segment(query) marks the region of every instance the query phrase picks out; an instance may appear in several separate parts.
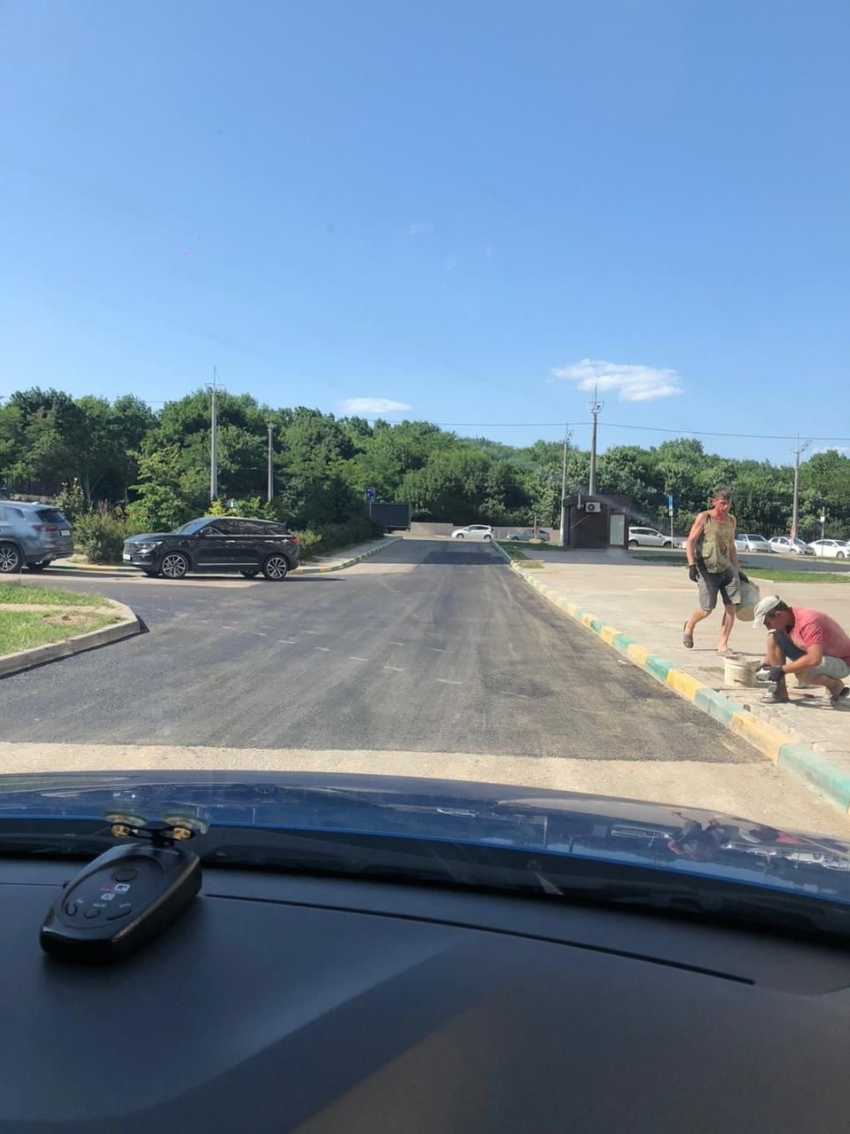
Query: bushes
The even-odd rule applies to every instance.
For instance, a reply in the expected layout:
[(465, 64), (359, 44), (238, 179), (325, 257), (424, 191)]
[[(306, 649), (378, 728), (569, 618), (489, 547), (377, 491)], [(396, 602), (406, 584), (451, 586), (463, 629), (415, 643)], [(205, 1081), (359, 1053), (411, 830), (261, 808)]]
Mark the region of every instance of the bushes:
[(295, 533), (299, 536), (300, 561), (305, 563), (322, 554), (326, 554), (352, 545), (381, 537), (384, 531), (382, 524), (367, 515), (356, 516), (343, 523), (331, 523)]
[(115, 563), (121, 561), (123, 543), (126, 538), (143, 530), (124, 516), (120, 509), (114, 508), (106, 502), (101, 502), (96, 510), (79, 516), (74, 527), (75, 546), (91, 563)]

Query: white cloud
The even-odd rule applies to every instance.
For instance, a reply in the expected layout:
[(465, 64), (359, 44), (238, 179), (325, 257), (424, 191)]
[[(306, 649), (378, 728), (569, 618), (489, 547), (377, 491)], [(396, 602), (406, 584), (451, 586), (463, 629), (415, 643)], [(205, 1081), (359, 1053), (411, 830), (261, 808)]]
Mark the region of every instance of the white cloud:
[(411, 406), (402, 402), (380, 397), (363, 397), (359, 398), (350, 398), (345, 400), (342, 405), (343, 411), (347, 414), (382, 414), (393, 413), (410, 410)]
[(832, 445), (818, 448), (813, 451), (813, 455), (818, 454), (826, 453), (831, 451), (835, 451), (839, 454), (846, 454), (850, 453), (850, 447), (846, 446), (838, 446)]
[(583, 359), (579, 363), (564, 367), (552, 368), (553, 377), (576, 382), (581, 390), (592, 391), (597, 385), (600, 391), (617, 390), (621, 401), (640, 402), (681, 394), (680, 377), (675, 370), (667, 368), (656, 368), (642, 365), (620, 364), (603, 360)]

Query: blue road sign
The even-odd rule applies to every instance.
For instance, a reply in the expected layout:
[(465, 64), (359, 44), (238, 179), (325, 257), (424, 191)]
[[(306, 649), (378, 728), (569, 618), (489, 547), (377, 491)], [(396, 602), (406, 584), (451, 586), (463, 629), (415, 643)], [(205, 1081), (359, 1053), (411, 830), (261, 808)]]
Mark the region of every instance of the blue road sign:
[(376, 498), (376, 490), (372, 487), (367, 487), (365, 490), (365, 497), (367, 501), (374, 501)]
[(672, 510), (674, 506), (674, 499), (672, 495), (668, 495), (667, 499), (668, 505), (668, 510)]

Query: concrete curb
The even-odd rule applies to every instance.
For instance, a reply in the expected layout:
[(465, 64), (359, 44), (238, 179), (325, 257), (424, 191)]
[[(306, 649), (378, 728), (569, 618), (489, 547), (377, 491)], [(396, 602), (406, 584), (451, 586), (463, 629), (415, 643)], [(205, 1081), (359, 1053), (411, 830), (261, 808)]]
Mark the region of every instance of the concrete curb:
[(356, 564), (382, 551), (387, 547), (398, 541), (400, 537), (392, 537), (381, 544), (357, 556), (330, 566), (305, 566), (296, 568), (292, 574), (304, 574), (327, 573), (338, 571)]
[(138, 574), (138, 569), (121, 565), (95, 564), (88, 564), (54, 561), (47, 570), (59, 569), (98, 573), (115, 573)]
[(114, 624), (60, 641), (17, 652), (0, 658), (0, 678), (14, 674), (52, 661), (106, 645), (142, 633), (142, 626), (136, 614), (125, 604), (108, 599), (110, 609), (120, 616), (120, 620)]
[(522, 568), (521, 561), (512, 561), (503, 548), (496, 544), (497, 550), (524, 581), (565, 614), (585, 627), (626, 658), (746, 741), (781, 767), (816, 790), (844, 812), (850, 811), (850, 769), (834, 762), (810, 745), (754, 716), (724, 694), (713, 689), (657, 654), (653, 654), (634, 640), (593, 613), (583, 610)]

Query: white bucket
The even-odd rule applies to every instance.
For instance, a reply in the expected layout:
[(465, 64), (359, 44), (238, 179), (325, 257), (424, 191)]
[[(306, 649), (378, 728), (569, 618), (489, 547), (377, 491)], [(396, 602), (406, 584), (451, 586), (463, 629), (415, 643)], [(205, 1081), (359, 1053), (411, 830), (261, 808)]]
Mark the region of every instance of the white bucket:
[(755, 675), (761, 663), (759, 659), (727, 658), (725, 662), (724, 673), (724, 681), (726, 685), (753, 687), (757, 685)]
[(739, 621), (750, 622), (754, 621), (755, 613), (755, 608), (760, 599), (760, 592), (757, 585), (749, 581), (741, 583), (741, 600), (736, 609), (736, 616)]

